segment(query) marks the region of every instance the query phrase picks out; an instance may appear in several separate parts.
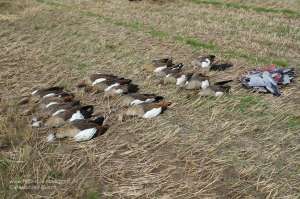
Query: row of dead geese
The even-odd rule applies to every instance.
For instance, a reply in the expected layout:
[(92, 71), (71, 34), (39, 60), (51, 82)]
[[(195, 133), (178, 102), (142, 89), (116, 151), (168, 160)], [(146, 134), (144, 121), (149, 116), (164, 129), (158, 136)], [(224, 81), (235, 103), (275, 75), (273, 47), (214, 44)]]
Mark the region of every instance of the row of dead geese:
[(192, 67), (193, 65), (193, 70), (189, 71), (184, 71), (184, 66), (182, 63), (174, 64), (172, 58), (168, 57), (161, 59), (157, 59), (152, 61), (153, 71), (156, 76), (162, 79), (164, 84), (175, 84), (180, 88), (188, 90), (199, 90), (199, 95), (202, 96), (216, 96), (214, 97), (222, 96), (230, 90), (229, 82), (232, 82), (232, 80), (224, 80), (212, 81), (210, 77), (206, 75), (209, 71), (222, 71), (232, 66), (232, 64), (227, 63), (219, 64), (215, 63), (215, 57), (216, 56), (212, 55), (205, 56), (199, 57), (191, 62)]
[[(105, 116), (94, 114), (94, 106), (90, 105), (82, 105), (80, 101), (75, 98), (74, 94), (65, 91), (63, 87), (52, 87), (35, 90), (31, 95), (31, 99), (38, 107), (38, 111), (42, 117), (34, 117), (32, 120), (32, 127), (40, 127), (44, 126), (56, 132), (50, 134), (47, 138), (48, 143), (56, 139), (67, 138), (72, 138), (77, 142), (89, 140), (104, 133), (108, 128)], [(131, 80), (111, 74), (105, 74), (97, 73), (91, 75), (77, 85), (77, 88), (86, 92), (99, 93), (104, 93), (105, 97), (110, 98), (118, 96), (120, 99), (119, 119), (125, 116), (136, 116), (141, 118), (148, 119), (156, 117), (165, 111), (172, 102), (165, 101), (162, 96), (158, 96), (154, 94), (144, 94), (138, 93), (139, 89), (138, 85), (134, 84)], [(152, 61), (153, 70), (156, 76), (163, 78), (165, 83), (174, 83), (181, 88), (189, 90), (199, 89), (201, 95), (206, 95), (221, 96), (231, 88), (227, 84), (230, 80), (212, 83), (207, 76), (195, 70), (192, 72), (184, 72), (182, 69), (184, 68), (183, 64), (174, 64), (172, 58), (157, 59)], [(195, 69), (200, 68), (206, 70), (224, 70), (232, 65), (225, 64), (214, 64), (215, 56), (211, 55), (195, 59), (192, 63)]]
[[(53, 129), (56, 133), (51, 133), (47, 138), (48, 143), (58, 138), (72, 138), (76, 141), (87, 141), (98, 135), (102, 134), (109, 128), (105, 121), (107, 118), (101, 115), (94, 114), (94, 106), (90, 105), (82, 105), (80, 101), (75, 98), (74, 94), (67, 92), (61, 87), (51, 87), (35, 90), (31, 95), (31, 99), (37, 107), (43, 117), (33, 117), (32, 122), (32, 127), (45, 127)], [(144, 94), (138, 93), (139, 89), (138, 85), (134, 84), (131, 80), (111, 74), (103, 74), (97, 73), (91, 75), (77, 85), (77, 88), (86, 92), (103, 93), (105, 97), (110, 98), (118, 96), (120, 100), (120, 106), (118, 110), (120, 120), (125, 116), (135, 116), (146, 119), (152, 118), (156, 117), (165, 111), (171, 104), (171, 102), (165, 101), (162, 96), (158, 96), (154, 94)], [(191, 62), (192, 66), (194, 67), (192, 71), (185, 71), (183, 63), (173, 63), (173, 59), (169, 57), (152, 61), (151, 69), (156, 76), (162, 79), (164, 84), (173, 83), (181, 89), (192, 90), (197, 90), (201, 96), (213, 96), (217, 97), (222, 96), (230, 90), (228, 83), (233, 81), (231, 79), (214, 81), (205, 73), (212, 70), (219, 72), (233, 66), (230, 64), (216, 64), (214, 55), (207, 56), (199, 57)], [(294, 72), (291, 76), (287, 76), (290, 70), (280, 70), (273, 67), (265, 69), (277, 75), (281, 75), (278, 81), (288, 79), (287, 84), (294, 76)]]
[[(82, 105), (80, 101), (75, 98), (74, 94), (65, 91), (63, 87), (52, 87), (35, 90), (31, 93), (30, 100), (39, 108), (36, 114), (40, 116), (32, 118), (32, 127), (36, 127), (38, 128), (43, 126), (56, 132), (51, 134), (46, 138), (49, 143), (56, 139), (71, 138), (78, 142), (90, 140), (98, 135), (102, 135), (109, 127), (105, 122), (106, 118), (101, 115), (94, 114), (94, 106), (90, 105)], [(121, 119), (125, 116), (136, 116), (141, 118), (148, 119), (156, 117), (166, 110), (171, 103), (164, 100), (162, 96), (158, 96), (154, 94), (145, 94), (137, 93), (139, 89), (137, 85), (133, 84), (131, 80), (110, 74), (92, 74), (88, 79), (78, 84), (78, 88), (86, 91), (103, 92), (105, 97), (113, 97), (118, 96), (120, 97), (121, 107), (119, 115)]]

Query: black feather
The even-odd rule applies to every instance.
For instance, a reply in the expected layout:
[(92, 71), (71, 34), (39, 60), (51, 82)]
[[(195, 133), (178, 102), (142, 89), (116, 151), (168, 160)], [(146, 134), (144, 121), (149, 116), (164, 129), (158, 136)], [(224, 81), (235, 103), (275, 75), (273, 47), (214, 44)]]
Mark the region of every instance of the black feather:
[(218, 71), (222, 71), (227, 69), (228, 68), (232, 67), (233, 65), (234, 64), (225, 63), (223, 64), (212, 64), (211, 68), (209, 69), (211, 70)]
[(101, 117), (97, 117), (96, 119), (92, 120), (92, 122), (98, 124), (98, 125), (102, 125), (105, 119), (103, 116), (99, 116)]
[(81, 114), (85, 117), (83, 118), (90, 118), (92, 115), (94, 111), (94, 107), (90, 105), (86, 106), (84, 106), (80, 108), (80, 110)]
[(128, 83), (128, 93), (134, 93), (138, 92), (139, 88), (138, 85), (130, 83), (129, 85)]
[(223, 80), (225, 81), (220, 81), (213, 84), (217, 85), (224, 85), (228, 83), (234, 81), (232, 80)]

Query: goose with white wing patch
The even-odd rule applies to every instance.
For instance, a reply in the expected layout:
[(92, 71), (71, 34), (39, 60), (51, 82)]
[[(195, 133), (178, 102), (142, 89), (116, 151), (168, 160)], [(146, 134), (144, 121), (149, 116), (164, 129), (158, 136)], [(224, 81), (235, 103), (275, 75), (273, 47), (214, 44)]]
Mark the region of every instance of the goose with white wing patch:
[(105, 92), (105, 95), (109, 97), (129, 93), (133, 93), (138, 91), (138, 86), (134, 84), (131, 84), (132, 80), (110, 74), (102, 74), (98, 73), (96, 74), (92, 74), (87, 81), (80, 82), (77, 86), (79, 88), (85, 88), (85, 91)]
[(121, 106), (130, 106), (142, 104), (146, 103), (150, 103), (157, 102), (163, 99), (163, 97), (162, 96), (158, 96), (154, 94), (147, 94), (133, 93), (131, 94), (123, 95), (121, 98)]
[(175, 64), (169, 67), (161, 68), (162, 69), (157, 68), (154, 72), (157, 77), (165, 77), (169, 75), (169, 76), (182, 72), (182, 70), (184, 66), (182, 63), (178, 63), (180, 64)]
[(223, 81), (216, 82), (212, 85), (211, 85), (204, 89), (200, 90), (199, 95), (202, 96), (209, 96), (220, 97), (224, 95), (230, 91), (231, 86), (227, 85), (229, 83), (233, 81), (234, 80), (225, 80)]
[(50, 87), (48, 88), (38, 89), (32, 92), (31, 95), (35, 96), (39, 96), (40, 98), (44, 97), (44, 98), (48, 97), (52, 97), (59, 94), (63, 92), (64, 88), (62, 87)]
[(75, 97), (73, 96), (75, 95), (71, 94), (67, 93), (69, 94), (64, 94), (59, 96), (55, 96), (47, 98), (42, 98), (40, 101), (40, 107), (41, 109), (45, 109), (50, 107), (54, 105), (64, 104), (65, 103), (69, 103), (73, 102)]
[(152, 64), (154, 72), (157, 71), (159, 71), (165, 69), (165, 68), (173, 66), (173, 59), (170, 57), (166, 57), (164, 58), (152, 60)]
[(184, 74), (179, 78), (177, 80), (176, 85), (182, 88), (189, 90), (205, 89), (206, 88), (209, 86), (209, 77), (204, 75), (200, 73), (186, 73), (188, 74)]
[(167, 107), (171, 105), (171, 102), (169, 102), (162, 100), (162, 101), (155, 103), (141, 104), (133, 106), (128, 107), (121, 116), (121, 120), (122, 119), (124, 115), (129, 116), (136, 116), (142, 118), (149, 119), (157, 117), (159, 115), (164, 112), (167, 108)]
[(63, 125), (67, 122), (72, 122), (78, 120), (83, 120), (91, 117), (93, 113), (94, 109), (94, 107), (89, 105), (90, 106), (77, 106), (70, 108), (61, 108), (54, 112), (51, 116), (46, 122), (45, 125), (49, 127), (58, 127)]
[(87, 141), (99, 135), (103, 134), (107, 131), (108, 127), (107, 125), (103, 125), (104, 119), (105, 118), (101, 116), (93, 120), (90, 119), (86, 120), (77, 120), (70, 123), (68, 123), (61, 127), (57, 129), (56, 133), (51, 134), (47, 137), (47, 141), (50, 142), (54, 141), (56, 139), (68, 138), (72, 138), (77, 142)]
[(199, 57), (194, 60), (191, 62), (192, 66), (196, 69), (200, 68), (209, 70), (211, 66), (215, 60), (216, 56), (214, 55), (209, 55), (205, 56)]
[(84, 88), (86, 92), (87, 91), (93, 91), (102, 92), (108, 87), (113, 85), (120, 84), (120, 82), (124, 84), (127, 83), (128, 85), (131, 81), (131, 80), (116, 76), (117, 75), (109, 74), (105, 74), (98, 73), (88, 76), (90, 77), (86, 80), (84, 80), (77, 85), (78, 88)]

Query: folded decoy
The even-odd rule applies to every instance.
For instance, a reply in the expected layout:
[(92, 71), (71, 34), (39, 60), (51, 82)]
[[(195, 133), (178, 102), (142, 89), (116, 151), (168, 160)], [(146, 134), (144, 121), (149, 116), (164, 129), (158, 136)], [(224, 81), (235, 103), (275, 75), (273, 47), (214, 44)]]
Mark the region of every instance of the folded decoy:
[(89, 105), (87, 106), (77, 106), (69, 108), (63, 108), (59, 109), (52, 114), (50, 118), (46, 121), (45, 125), (48, 127), (59, 127), (63, 125), (67, 122), (72, 122), (78, 120), (83, 120), (91, 117), (93, 113), (94, 109), (94, 107)]
[(294, 79), (296, 75), (295, 70), (294, 68), (287, 68), (277, 67), (274, 65), (272, 65), (264, 68), (260, 68), (254, 71), (254, 73), (258, 71), (260, 72), (264, 72), (265, 71), (269, 72), (276, 83), (280, 85), (286, 85), (290, 83)]
[(163, 99), (163, 97), (162, 96), (158, 96), (154, 94), (146, 94), (134, 93), (130, 93), (132, 94), (123, 95), (121, 98), (121, 106), (130, 106), (142, 104), (149, 103), (157, 102)]
[(87, 141), (97, 136), (99, 136), (105, 133), (109, 127), (107, 126), (109, 125), (103, 125), (104, 117), (97, 117), (96, 119), (92, 120), (93, 119), (83, 120), (78, 120), (68, 123), (61, 127), (57, 129), (56, 133), (54, 133), (50, 134), (47, 138), (47, 142), (51, 142), (55, 140), (56, 139), (68, 138), (72, 138), (76, 141), (79, 142), (83, 141)]
[[(171, 102), (168, 102), (163, 100), (155, 103), (145, 103), (133, 106), (128, 107), (123, 114), (127, 116), (136, 116), (142, 118), (148, 119), (156, 117), (162, 113), (167, 109), (167, 107), (171, 105)], [(123, 115), (122, 116), (123, 118)]]
[(281, 94), (279, 88), (279, 86), (284, 85), (284, 86), (289, 84), (292, 82), (296, 75), (294, 68), (289, 68), (277, 67), (274, 65), (272, 65), (267, 67), (255, 69), (242, 76), (240, 80), (242, 84), (245, 88), (252, 89), (255, 91), (266, 93), (271, 93), (275, 96), (280, 96)]
[(274, 80), (271, 75), (268, 71), (263, 71), (265, 72), (259, 72), (250, 74), (242, 77), (241, 79), (242, 85), (249, 89), (252, 88), (257, 91), (262, 92), (269, 92), (271, 93), (275, 96), (279, 96), (281, 95), (277, 84)]

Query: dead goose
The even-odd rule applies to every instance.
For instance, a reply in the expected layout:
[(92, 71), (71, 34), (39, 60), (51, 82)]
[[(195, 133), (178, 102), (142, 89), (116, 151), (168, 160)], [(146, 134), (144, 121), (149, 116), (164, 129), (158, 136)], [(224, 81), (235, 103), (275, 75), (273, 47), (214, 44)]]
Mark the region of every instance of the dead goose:
[(47, 141), (50, 142), (54, 141), (55, 139), (68, 138), (66, 137), (72, 138), (76, 141), (79, 142), (83, 141), (87, 141), (99, 135), (101, 135), (105, 133), (108, 128), (108, 126), (107, 125), (103, 125), (104, 117), (99, 117), (93, 120), (89, 119), (90, 120), (77, 120), (70, 123), (68, 123), (61, 127), (57, 129), (57, 132), (49, 135), (47, 138)]
[(191, 62), (192, 66), (194, 66), (195, 69), (200, 68), (204, 69), (208, 69), (209, 70), (214, 61), (216, 56), (214, 55), (206, 55), (208, 56), (204, 56), (196, 58), (196, 59)]
[(133, 94), (129, 94), (122, 96), (121, 101), (121, 106), (130, 106), (142, 104), (146, 103), (150, 103), (157, 102), (163, 99), (163, 97), (162, 96), (158, 96), (154, 94), (148, 94), (132, 93)]
[(209, 77), (204, 75), (200, 73), (189, 73), (185, 74), (182, 74), (177, 80), (176, 85), (182, 88), (184, 88), (188, 90), (192, 90), (203, 89), (207, 88), (209, 85)]
[(173, 65), (173, 61), (172, 57), (164, 57), (166, 58), (156, 59), (152, 60), (152, 65), (155, 67), (153, 68), (165, 67), (169, 67)]
[(226, 84), (233, 81), (231, 80), (227, 80), (223, 81), (217, 82), (212, 85), (207, 87), (207, 88), (200, 90), (199, 95), (202, 96), (210, 96), (219, 97), (224, 95), (224, 94), (229, 92), (231, 87), (228, 85)]
[(58, 109), (57, 111), (52, 114), (50, 118), (46, 121), (45, 125), (48, 127), (57, 127), (61, 126), (67, 122), (72, 122), (76, 120), (83, 120), (91, 117), (93, 113), (94, 109), (94, 107), (92, 106), (82, 106), (78, 107), (72, 107), (67, 109), (65, 108)]
[(73, 102), (75, 97), (74, 96), (73, 94), (62, 94), (64, 95), (50, 97), (46, 98), (42, 98), (40, 101), (40, 108), (43, 109), (48, 108), (54, 105), (64, 104), (65, 103), (69, 103)]
[(104, 92), (105, 90), (109, 90), (114, 87), (131, 83), (131, 80), (125, 78), (110, 74), (105, 74), (95, 73), (97, 74), (93, 74), (87, 79), (89, 80), (84, 80), (77, 85), (78, 88), (85, 88), (85, 91), (93, 91)]
[[(164, 101), (160, 101), (160, 102), (153, 103), (149, 103), (141, 104), (133, 106), (128, 107), (123, 114), (127, 116), (135, 116), (143, 118), (148, 119), (156, 117), (162, 113), (167, 109), (167, 107), (171, 105), (171, 102)], [(123, 115), (120, 116), (123, 117)]]
[(155, 76), (161, 77), (165, 77), (169, 75), (170, 76), (181, 72), (183, 67), (185, 66), (181, 63), (179, 64), (173, 65), (169, 67), (160, 67), (155, 69), (154, 72), (157, 75)]
[(123, 94), (136, 93), (139, 89), (138, 85), (130, 83), (128, 84), (127, 84), (116, 83), (109, 86), (104, 90), (105, 94), (105, 97), (111, 97), (123, 95)]

